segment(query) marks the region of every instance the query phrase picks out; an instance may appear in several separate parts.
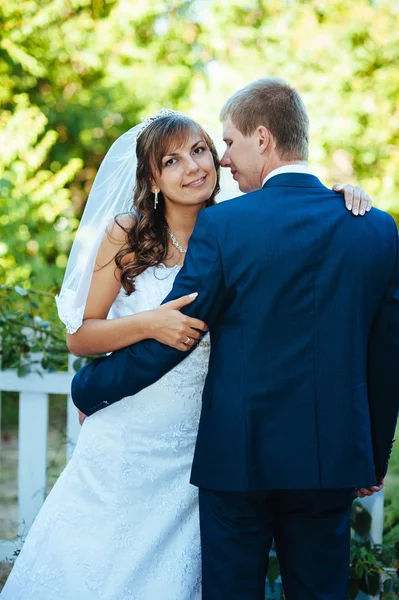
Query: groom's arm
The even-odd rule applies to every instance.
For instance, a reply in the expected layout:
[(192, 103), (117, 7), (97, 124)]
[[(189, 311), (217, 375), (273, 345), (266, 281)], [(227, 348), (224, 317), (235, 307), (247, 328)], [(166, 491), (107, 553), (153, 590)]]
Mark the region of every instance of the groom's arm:
[(392, 276), (389, 287), (374, 321), (369, 343), (368, 378), (368, 390), (375, 469), (377, 478), (381, 478), (385, 476), (393, 442), (399, 407), (399, 249), (397, 229), (392, 219), (393, 237), (393, 242), (396, 246), (396, 264)]
[[(185, 358), (188, 353), (177, 350), (153, 340), (146, 340), (117, 351), (106, 357), (95, 360), (81, 369), (75, 376), (72, 383), (72, 395), (74, 403), (84, 414), (89, 415), (128, 396), (133, 395), (155, 382)], [(197, 291), (199, 295), (194, 302), (183, 309), (184, 314), (204, 320), (210, 328), (220, 314), (225, 298), (225, 290), (221, 260), (217, 240), (210, 220), (205, 211), (201, 211), (190, 240), (184, 266), (176, 278), (172, 291), (163, 303)]]

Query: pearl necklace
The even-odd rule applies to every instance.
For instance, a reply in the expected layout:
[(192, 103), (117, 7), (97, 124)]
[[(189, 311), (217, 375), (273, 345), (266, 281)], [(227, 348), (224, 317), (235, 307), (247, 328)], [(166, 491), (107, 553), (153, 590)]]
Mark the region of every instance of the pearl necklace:
[(178, 241), (169, 227), (166, 227), (166, 230), (172, 242), (172, 243), (175, 247), (177, 249), (182, 253), (186, 253), (187, 251), (186, 249), (182, 247)]

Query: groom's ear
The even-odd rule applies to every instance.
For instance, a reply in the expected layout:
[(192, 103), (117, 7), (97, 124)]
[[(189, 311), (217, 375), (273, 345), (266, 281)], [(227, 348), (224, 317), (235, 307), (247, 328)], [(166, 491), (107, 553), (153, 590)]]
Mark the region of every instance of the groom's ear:
[(263, 154), (272, 149), (274, 145), (274, 138), (268, 128), (262, 125), (257, 127), (258, 146), (260, 154)]

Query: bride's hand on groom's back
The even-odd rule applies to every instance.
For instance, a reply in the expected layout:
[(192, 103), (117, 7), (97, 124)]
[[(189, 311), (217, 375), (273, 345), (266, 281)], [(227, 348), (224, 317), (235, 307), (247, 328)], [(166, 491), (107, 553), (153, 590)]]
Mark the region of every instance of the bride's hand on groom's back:
[(181, 308), (195, 301), (197, 294), (195, 293), (177, 299), (164, 304), (149, 312), (150, 329), (148, 337), (155, 339), (160, 342), (181, 351), (186, 351), (201, 339), (204, 334), (208, 331), (207, 325), (201, 320), (187, 316), (180, 312)]
[(344, 200), (346, 208), (356, 216), (361, 215), (362, 217), (365, 213), (370, 211), (372, 207), (372, 202), (370, 197), (363, 189), (358, 186), (353, 186), (350, 184), (340, 185), (342, 184), (334, 184), (333, 190), (344, 195)]

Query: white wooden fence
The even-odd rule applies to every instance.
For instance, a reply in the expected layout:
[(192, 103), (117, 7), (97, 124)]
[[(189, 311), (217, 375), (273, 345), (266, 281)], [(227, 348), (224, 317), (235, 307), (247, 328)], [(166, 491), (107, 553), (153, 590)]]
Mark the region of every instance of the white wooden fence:
[[(73, 375), (72, 364), (74, 357), (70, 356), (68, 372), (33, 374), (20, 378), (14, 370), (0, 371), (0, 391), (10, 391), (19, 393), (18, 501), (18, 539), (13, 541), (0, 540), (0, 561), (12, 558), (16, 546), (20, 547), (45, 499), (46, 485), (49, 394), (65, 394), (67, 406), (66, 457), (68, 461), (76, 443), (80, 428), (78, 423), (77, 412), (70, 395), (70, 388)], [(362, 501), (373, 517), (371, 535), (374, 544), (382, 544), (384, 496), (383, 491)], [(372, 597), (360, 594), (358, 600)]]
[[(46, 488), (48, 427), (49, 394), (65, 394), (67, 405), (66, 456), (69, 461), (80, 430), (78, 422), (76, 409), (73, 404), (70, 394), (71, 381), (73, 376), (72, 361), (76, 358), (71, 356), (69, 362), (69, 372), (34, 374), (19, 378), (15, 370), (8, 370), (0, 371), (0, 391), (11, 391), (19, 393), (19, 421), (18, 456), (18, 547), (26, 536), (45, 498)], [(0, 540), (0, 561), (11, 557), (16, 547), (16, 541)]]

